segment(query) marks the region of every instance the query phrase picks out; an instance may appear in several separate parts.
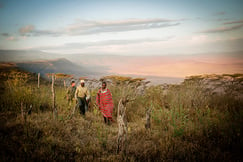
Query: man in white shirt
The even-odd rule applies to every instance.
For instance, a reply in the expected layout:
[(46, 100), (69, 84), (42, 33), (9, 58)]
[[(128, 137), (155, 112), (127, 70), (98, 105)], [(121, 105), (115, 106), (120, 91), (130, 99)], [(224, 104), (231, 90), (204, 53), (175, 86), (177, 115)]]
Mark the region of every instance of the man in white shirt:
[(77, 88), (75, 92), (75, 98), (78, 102), (79, 110), (80, 110), (80, 114), (85, 115), (85, 111), (87, 110), (88, 106), (87, 102), (90, 98), (90, 94), (88, 89), (89, 88), (85, 87), (85, 82), (86, 81), (82, 80), (81, 79), (80, 84)]

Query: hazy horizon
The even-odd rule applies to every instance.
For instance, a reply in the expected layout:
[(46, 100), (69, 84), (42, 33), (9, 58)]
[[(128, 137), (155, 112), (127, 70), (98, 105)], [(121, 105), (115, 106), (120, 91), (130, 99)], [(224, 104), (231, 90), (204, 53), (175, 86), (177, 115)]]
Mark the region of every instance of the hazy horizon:
[[(77, 54), (68, 54), (70, 55), (49, 53), (38, 51), (14, 51), (0, 50), (0, 62), (23, 62), (31, 64), (35, 62), (37, 63), (43, 60), (42, 62), (49, 61), (53, 61), (62, 58), (68, 59), (70, 61), (87, 69), (93, 70), (109, 74), (132, 75), (166, 77), (175, 77), (184, 78), (187, 76), (195, 75), (212, 74), (222, 74), (243, 73), (243, 57), (242, 52), (226, 53), (205, 54), (191, 55), (181, 55), (173, 56), (169, 55), (159, 56), (137, 56), (115, 55), (99, 55)], [(68, 66), (67, 69), (71, 69)]]

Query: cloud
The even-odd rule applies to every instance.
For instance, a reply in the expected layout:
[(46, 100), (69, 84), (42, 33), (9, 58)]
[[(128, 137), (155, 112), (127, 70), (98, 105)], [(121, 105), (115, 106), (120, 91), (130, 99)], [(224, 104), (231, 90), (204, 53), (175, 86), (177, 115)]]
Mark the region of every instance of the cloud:
[(217, 28), (205, 30), (198, 32), (201, 33), (220, 33), (224, 32), (233, 31), (239, 29), (243, 27), (243, 24), (239, 24), (237, 25), (229, 26), (225, 27), (225, 26)]
[(105, 21), (89, 21), (81, 20), (62, 29), (54, 30), (43, 30), (37, 29), (32, 25), (28, 25), (23, 27), (19, 29), (19, 33), (22, 35), (29, 36), (54, 36), (73, 35), (81, 35), (96, 34), (110, 32), (123, 32), (127, 31), (144, 30), (160, 28), (171, 27), (180, 25), (180, 21), (183, 21), (183, 19), (179, 20), (159, 19), (127, 19), (127, 20)]
[(180, 25), (179, 21), (183, 21), (182, 20), (178, 20), (160, 19), (126, 19), (128, 20), (110, 21), (80, 21), (67, 27), (67, 33), (71, 35), (75, 35), (94, 34), (108, 32), (121, 32), (126, 31), (143, 30), (157, 28), (161, 28), (175, 26)]
[(5, 39), (9, 41), (14, 41), (18, 40), (16, 37), (12, 36), (8, 37)]
[(28, 25), (26, 26), (25, 26), (19, 29), (19, 33), (25, 35), (23, 34), (32, 33), (30, 32), (34, 31), (35, 27), (32, 25)]
[(225, 15), (227, 13), (223, 11), (222, 11), (220, 12), (213, 13), (214, 16), (218, 16)]
[(227, 18), (219, 18), (214, 21), (216, 21), (220, 22), (230, 20)]
[(17, 37), (10, 35), (12, 34), (6, 33), (0, 33), (1, 36), (6, 38), (5, 39), (5, 40), (12, 41), (16, 41), (19, 39)]
[(19, 33), (23, 36), (29, 36), (27, 37), (34, 36), (47, 36), (45, 35), (52, 36), (61, 36), (62, 34), (62, 33), (58, 31), (46, 30), (39, 30), (35, 28), (36, 27), (32, 25), (29, 25), (25, 26), (19, 29)]
[(1, 35), (5, 37), (9, 37), (11, 35), (8, 33), (1, 33)]
[(12, 34), (6, 33), (1, 33), (0, 35), (6, 38), (5, 39), (5, 40), (12, 41), (18, 41), (19, 39), (17, 35), (17, 37), (15, 36), (10, 35)]
[(173, 38), (175, 36), (167, 36), (169, 37), (159, 39), (147, 38), (142, 39), (126, 40), (110, 40), (94, 42), (76, 43), (67, 43), (63, 45), (57, 46), (39, 47), (39, 50), (43, 50), (58, 49), (80, 49), (90, 47), (107, 46), (112, 46), (127, 45), (143, 43), (161, 42), (167, 41)]
[(32, 36), (51, 36), (55, 37), (63, 35), (62, 32), (55, 31), (49, 30), (35, 30), (32, 32)]
[(232, 21), (226, 22), (223, 24), (242, 24), (243, 22), (243, 20), (239, 20), (237, 21)]
[[(219, 33), (231, 31), (237, 30), (243, 27), (243, 20), (239, 20), (235, 21), (228, 21), (223, 23), (224, 26), (223, 26), (216, 28), (204, 30), (203, 30), (198, 33)], [(219, 19), (216, 21), (224, 21), (228, 19), (226, 19)]]

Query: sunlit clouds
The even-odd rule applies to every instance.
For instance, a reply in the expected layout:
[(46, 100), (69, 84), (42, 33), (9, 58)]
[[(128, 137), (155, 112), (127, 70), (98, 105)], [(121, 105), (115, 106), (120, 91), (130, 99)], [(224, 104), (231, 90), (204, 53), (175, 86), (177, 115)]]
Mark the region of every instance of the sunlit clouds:
[(82, 20), (68, 27), (67, 34), (74, 35), (90, 34), (94, 34), (108, 32), (121, 32), (137, 30), (147, 30), (155, 28), (162, 28), (180, 25), (180, 21), (178, 20), (158, 19), (129, 19), (127, 20), (107, 21), (82, 21)]
[(229, 26), (224, 26), (212, 29), (209, 29), (201, 31), (201, 33), (216, 33), (225, 32), (241, 29), (243, 27), (243, 23), (241, 24), (240, 24)]

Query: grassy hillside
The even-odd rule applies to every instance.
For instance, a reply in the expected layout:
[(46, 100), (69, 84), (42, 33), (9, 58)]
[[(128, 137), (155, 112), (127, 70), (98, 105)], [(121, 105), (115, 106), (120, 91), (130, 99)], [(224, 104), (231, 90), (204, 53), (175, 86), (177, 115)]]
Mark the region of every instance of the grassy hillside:
[[(223, 86), (226, 93), (213, 93), (214, 89), (206, 86), (201, 81), (200, 76), (188, 78), (180, 85), (147, 86), (141, 93), (135, 94), (136, 93), (144, 78), (136, 78), (112, 76), (101, 78), (109, 81), (108, 86), (112, 93), (115, 106), (113, 116), (114, 122), (110, 125), (104, 124), (102, 114), (96, 109), (95, 98), (98, 88), (91, 90), (92, 98), (91, 106), (85, 116), (81, 116), (77, 110), (74, 116), (70, 117), (75, 103), (70, 106), (64, 98), (66, 89), (64, 87), (56, 85), (56, 97), (58, 113), (58, 117), (55, 121), (52, 116), (51, 85), (48, 81), (44, 85), (41, 81), (40, 89), (37, 88), (37, 80), (31, 78), (37, 77), (30, 73), (19, 71), (13, 67), (10, 69), (5, 66), (1, 72), (1, 85), (5, 85), (1, 88), (0, 103), (0, 117), (1, 125), (0, 129), (1, 149), (0, 153), (1, 161), (221, 161), (242, 161), (241, 151), (243, 146), (242, 139), (242, 109), (243, 101), (232, 93), (226, 89), (235, 86), (242, 85), (242, 81), (236, 84), (233, 79), (230, 87)], [(117, 153), (117, 134), (118, 130), (116, 117), (118, 102), (124, 95), (135, 100), (128, 102), (126, 110), (127, 122), (127, 136), (126, 143), (124, 150)], [(147, 109), (151, 109), (151, 129), (145, 129), (145, 116)], [(21, 115), (21, 105), (28, 114), (24, 120)], [(239, 78), (243, 76), (241, 73), (235, 78)], [(26, 111), (32, 106), (31, 112)]]

